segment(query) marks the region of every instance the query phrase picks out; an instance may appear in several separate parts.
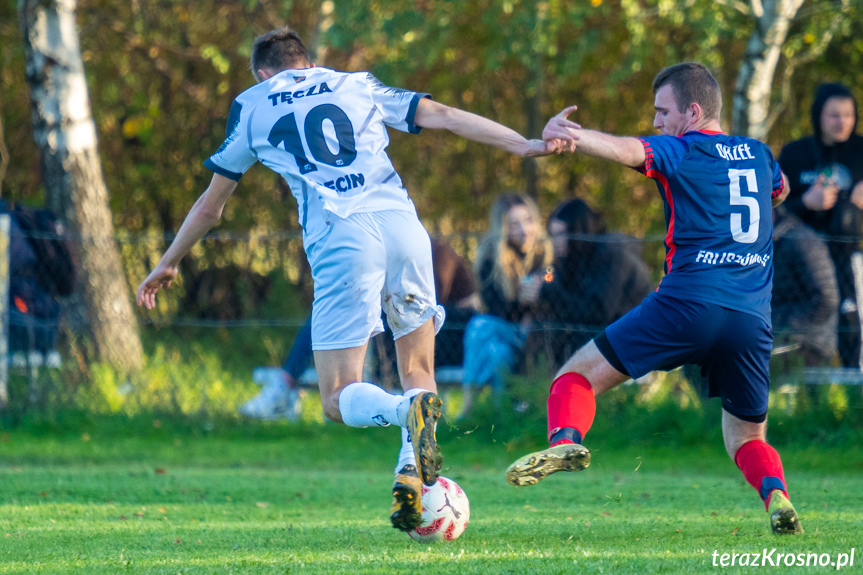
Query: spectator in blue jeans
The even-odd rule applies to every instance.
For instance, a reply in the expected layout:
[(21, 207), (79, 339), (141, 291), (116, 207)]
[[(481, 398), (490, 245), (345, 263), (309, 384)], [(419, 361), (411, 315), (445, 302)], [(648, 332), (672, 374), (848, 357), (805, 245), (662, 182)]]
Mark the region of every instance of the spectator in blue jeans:
[(528, 196), (517, 194), (506, 194), (497, 198), (491, 209), (490, 228), (480, 242), (474, 267), (481, 301), (486, 313), (473, 317), (467, 325), (464, 342), (465, 357), (463, 387), (464, 405), (461, 417), (467, 416), (472, 408), (474, 388), (490, 384), (496, 398), (502, 393), (505, 376), (516, 367), (534, 316), (543, 273), (551, 263), (553, 255), (551, 245), (544, 232), (536, 205)]
[(313, 355), (311, 337), (311, 315), (309, 315), (296, 337), (287, 358), (280, 368), (256, 368), (253, 373), (253, 380), (262, 385), (262, 392), (239, 407), (238, 412), (250, 418), (266, 420), (285, 418), (291, 420), (297, 420), (301, 411), (299, 381), (303, 373), (312, 363)]

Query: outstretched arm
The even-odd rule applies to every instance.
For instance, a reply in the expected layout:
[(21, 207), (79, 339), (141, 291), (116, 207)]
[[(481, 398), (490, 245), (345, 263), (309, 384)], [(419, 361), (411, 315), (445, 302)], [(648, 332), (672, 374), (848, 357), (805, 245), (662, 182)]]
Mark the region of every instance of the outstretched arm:
[(137, 289), (137, 303), (151, 310), (155, 305), (155, 296), (159, 289), (169, 287), (178, 273), (179, 262), (192, 248), (220, 219), (225, 203), (236, 187), (237, 182), (215, 173), (208, 188), (198, 199), (187, 216), (175, 238), (155, 268)]
[(519, 156), (542, 156), (559, 152), (559, 145), (555, 142), (545, 142), (541, 140), (528, 140), (513, 130), (484, 117), (438, 103), (428, 99), (421, 99), (418, 104), (414, 120), (417, 126), (432, 129), (445, 129), (465, 138), (478, 142), (491, 145)]
[(572, 106), (565, 109), (549, 120), (543, 132), (543, 139), (547, 142), (568, 141), (565, 151), (573, 152), (577, 149), (580, 153), (616, 162), (631, 167), (641, 166), (645, 161), (645, 153), (642, 143), (635, 137), (620, 137), (592, 130), (583, 129), (580, 125), (567, 119), (567, 116), (576, 110), (578, 106)]

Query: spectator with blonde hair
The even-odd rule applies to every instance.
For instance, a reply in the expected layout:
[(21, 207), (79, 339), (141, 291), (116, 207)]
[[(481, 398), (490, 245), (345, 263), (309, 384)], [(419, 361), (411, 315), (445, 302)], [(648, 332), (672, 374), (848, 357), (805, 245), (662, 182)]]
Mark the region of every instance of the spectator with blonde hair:
[(473, 317), (467, 325), (464, 342), (465, 356), (463, 384), (464, 402), (463, 417), (471, 410), (474, 387), (490, 384), (496, 397), (502, 392), (505, 374), (515, 369), (535, 312), (543, 275), (553, 259), (553, 249), (545, 234), (535, 202), (523, 194), (506, 194), (497, 198), (491, 209), (490, 228), (481, 240), (474, 265), (478, 288), (485, 313)]

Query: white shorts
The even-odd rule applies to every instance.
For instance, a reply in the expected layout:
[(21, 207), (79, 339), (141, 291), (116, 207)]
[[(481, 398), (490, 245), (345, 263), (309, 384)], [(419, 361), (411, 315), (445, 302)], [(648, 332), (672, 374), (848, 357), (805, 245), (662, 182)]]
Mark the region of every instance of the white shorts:
[(415, 213), (391, 210), (387, 211), (354, 214), (344, 219), (331, 214), (328, 232), (319, 240), (308, 246), (306, 251), (314, 282), (314, 298), (312, 314), (312, 349), (317, 350), (331, 350), (362, 346), (373, 336), (384, 331), (381, 316), (382, 309), (386, 314), (395, 339), (406, 336), (434, 317), (435, 333), (441, 328), (445, 317), (443, 307), (436, 304), (430, 238)]

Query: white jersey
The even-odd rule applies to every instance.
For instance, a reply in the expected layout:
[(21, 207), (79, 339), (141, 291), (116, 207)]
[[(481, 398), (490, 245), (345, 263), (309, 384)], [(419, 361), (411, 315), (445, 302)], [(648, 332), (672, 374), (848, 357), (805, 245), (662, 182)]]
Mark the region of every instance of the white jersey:
[(409, 133), (419, 133), (421, 128), (414, 124), (414, 116), (419, 100), (429, 95), (385, 86), (368, 72), (347, 73), (320, 67), (286, 70), (242, 92), (231, 105), (224, 144), (204, 164), (209, 170), (236, 181), (257, 161), (284, 177), (298, 202), (300, 222), (304, 231), (304, 245), (310, 245), (326, 232), (330, 213), (346, 219), (350, 214), (388, 210), (415, 212), (415, 208), (385, 151), (389, 143), (386, 125)]

